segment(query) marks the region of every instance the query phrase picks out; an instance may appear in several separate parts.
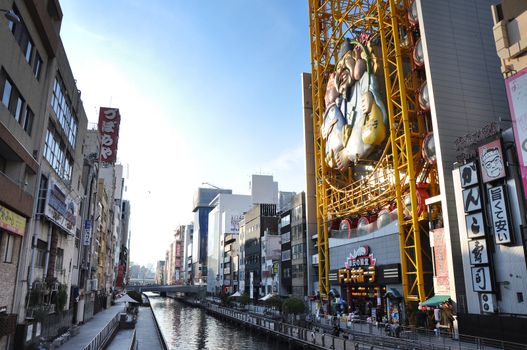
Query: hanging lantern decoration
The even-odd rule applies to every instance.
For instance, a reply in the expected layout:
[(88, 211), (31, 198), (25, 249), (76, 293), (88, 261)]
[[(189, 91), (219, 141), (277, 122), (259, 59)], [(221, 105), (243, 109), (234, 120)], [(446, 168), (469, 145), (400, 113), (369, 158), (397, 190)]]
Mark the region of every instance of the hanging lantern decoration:
[(416, 43), (413, 52), (413, 59), (415, 64), (418, 68), (422, 68), (424, 65), (424, 54), (421, 37), (419, 38)]
[(419, 90), (419, 102), (420, 108), (424, 111), (428, 112), (430, 109), (430, 100), (428, 88), (426, 79), (422, 84)]
[(437, 159), (436, 157), (436, 153), (434, 140), (433, 133), (429, 132), (425, 137), (423, 140), (422, 147), (422, 154), (424, 159), (430, 164), (435, 164)]

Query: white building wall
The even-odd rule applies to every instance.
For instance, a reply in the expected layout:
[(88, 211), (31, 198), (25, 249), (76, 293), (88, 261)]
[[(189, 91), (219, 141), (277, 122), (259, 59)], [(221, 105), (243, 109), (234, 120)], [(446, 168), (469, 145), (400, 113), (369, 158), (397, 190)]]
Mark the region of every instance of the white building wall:
[(273, 176), (269, 175), (252, 175), (251, 188), (252, 204), (274, 204), (278, 205), (278, 182), (273, 181)]
[(251, 207), (251, 196), (220, 193), (210, 204), (216, 206), (209, 214), (208, 249), (208, 268), (207, 291), (212, 293), (216, 293), (216, 286), (221, 286), (223, 283), (223, 267), (224, 239), (225, 235), (231, 233), (230, 222), (224, 222), (225, 218), (230, 218), (234, 215), (241, 215)]

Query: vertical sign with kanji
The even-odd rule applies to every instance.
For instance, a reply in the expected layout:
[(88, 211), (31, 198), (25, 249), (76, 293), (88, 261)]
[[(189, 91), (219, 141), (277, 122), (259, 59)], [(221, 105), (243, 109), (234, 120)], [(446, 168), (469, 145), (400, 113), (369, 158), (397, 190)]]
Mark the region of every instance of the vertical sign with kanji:
[(103, 163), (107, 163), (114, 164), (116, 160), (117, 147), (119, 134), (120, 118), (119, 108), (115, 108), (101, 107), (99, 117), (98, 129), (101, 135), (101, 151), (100, 158)]
[(495, 242), (498, 244), (506, 244), (511, 243), (511, 230), (508, 213), (507, 203), (505, 189), (503, 185), (493, 187), (488, 189), (488, 195), (491, 212), (492, 224), (492, 228), (495, 238)]

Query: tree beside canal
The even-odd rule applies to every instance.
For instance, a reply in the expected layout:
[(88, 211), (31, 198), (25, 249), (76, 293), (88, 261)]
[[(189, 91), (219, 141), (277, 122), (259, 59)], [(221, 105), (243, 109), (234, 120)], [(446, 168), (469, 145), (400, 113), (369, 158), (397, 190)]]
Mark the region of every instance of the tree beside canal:
[(295, 297), (291, 297), (283, 301), (282, 306), (282, 311), (286, 320), (288, 320), (290, 314), (294, 315), (295, 316), (304, 313), (306, 309), (306, 307), (303, 300)]

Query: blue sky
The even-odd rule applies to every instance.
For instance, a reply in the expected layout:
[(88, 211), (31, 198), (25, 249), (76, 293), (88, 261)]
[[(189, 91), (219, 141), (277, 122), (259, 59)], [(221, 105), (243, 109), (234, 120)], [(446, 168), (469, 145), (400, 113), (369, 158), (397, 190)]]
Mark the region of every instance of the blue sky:
[(192, 197), (195, 189), (205, 182), (243, 194), (249, 194), (250, 174), (272, 174), (283, 191), (304, 191), (303, 121), (301, 73), (310, 70), (309, 35), (307, 1), (301, 0), (143, 1), (110, 1), (61, 0), (61, 6), (64, 14), (61, 35), (90, 122), (97, 122), (99, 106), (120, 107), (122, 119), (119, 142), (118, 159), (127, 169), (127, 190), (125, 197), (131, 200), (132, 222), (131, 260), (144, 264), (162, 260), (175, 228), (192, 220)]

